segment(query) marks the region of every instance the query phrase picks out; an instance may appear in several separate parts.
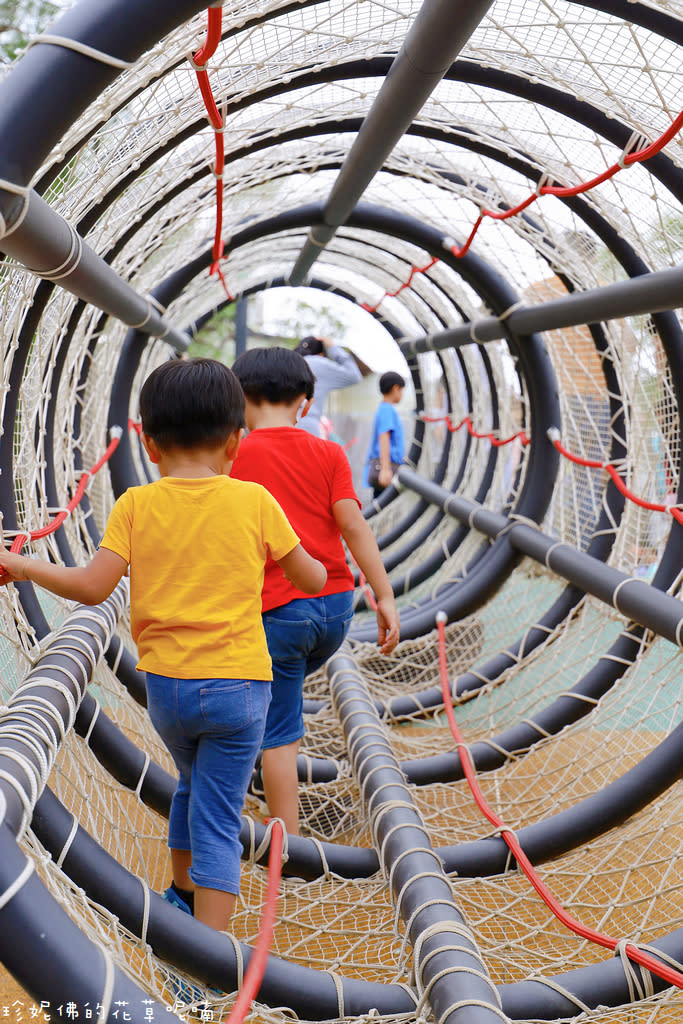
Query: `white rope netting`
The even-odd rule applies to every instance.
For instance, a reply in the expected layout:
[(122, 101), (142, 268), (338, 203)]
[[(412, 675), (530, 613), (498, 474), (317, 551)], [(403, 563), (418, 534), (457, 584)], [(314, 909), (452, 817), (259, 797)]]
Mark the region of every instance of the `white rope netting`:
[[(409, 219), (462, 246), (482, 210), (513, 207), (536, 189), (539, 176), (569, 186), (588, 181), (618, 161), (622, 148), (608, 133), (618, 123), (654, 142), (680, 113), (680, 45), (648, 27), (578, 3), (496, 0), (361, 199), (370, 207)], [(330, 0), (300, 7), (269, 2), (225, 5), (222, 40), (209, 64), (210, 83), (224, 117), (223, 272), (230, 295), (258, 292), (287, 279), (307, 237), (308, 223), (244, 234), (248, 228), (310, 203), (323, 204), (420, 6), (414, 1)], [(188, 57), (205, 40), (205, 12), (170, 33), (103, 92), (68, 129), (33, 178), (48, 202), (140, 296), (210, 248), (214, 227), (214, 138)], [(56, 286), (45, 298), (43, 282), (13, 260), (0, 262), (0, 409), (11, 449), (16, 530), (4, 521), (4, 541), (39, 527), (72, 499), (81, 471), (93, 465), (107, 445), (113, 378), (128, 328)], [(683, 211), (670, 184), (683, 165), (683, 139), (678, 134), (663, 151), (672, 171), (667, 184), (645, 162), (624, 169), (571, 204), (543, 195), (520, 217), (483, 221), (471, 250), (527, 306), (628, 279), (627, 252), (652, 271), (678, 266), (683, 255)], [(651, 316), (611, 319), (594, 332), (582, 325), (543, 334), (558, 389), (562, 444), (579, 457), (605, 463), (620, 453), (618, 467), (627, 488), (649, 503), (671, 505), (678, 494), (681, 450), (676, 387), (666, 354), (671, 343)], [(523, 647), (501, 674), (489, 678), (483, 666), (540, 624), (566, 584), (545, 567), (525, 557), (482, 607), (446, 628), (450, 681), (468, 673), (482, 685), (455, 700), (465, 742), (498, 745), (500, 734), (566, 695), (601, 661), (628, 623), (615, 609), (586, 597), (531, 650)], [(647, 633), (633, 662), (580, 720), (509, 758), (479, 780), (489, 802), (513, 830), (544, 821), (595, 794), (637, 764), (681, 722), (680, 649)], [(513, 344), (505, 340), (418, 355), (415, 364), (426, 424), (416, 447), (416, 472), (431, 479), (450, 441), (441, 485), (497, 513), (512, 508), (527, 479), (530, 449), (522, 439), (532, 419), (529, 389)], [(575, 918), (644, 945), (683, 927), (683, 805), (679, 782), (626, 822), (539, 867), (543, 878)], [(338, 289), (410, 338), (457, 326), (496, 313), (445, 252), (425, 271), (433, 255), (417, 238), (352, 222), (340, 228), (314, 264), (320, 288)], [(344, 881), (332, 872), (314, 882), (283, 880), (273, 952), (294, 963), (365, 980), (414, 986), (413, 959), (384, 876)], [(451, 890), (495, 984), (546, 978), (605, 960), (605, 951), (563, 930), (516, 871), (486, 878), (450, 877)], [(168, 884), (166, 822), (110, 777), (77, 736), (68, 735), (48, 782), (80, 824), (144, 885), (158, 892)], [(621, 512), (610, 511), (607, 472), (561, 459), (550, 504), (540, 525), (546, 535), (585, 551), (599, 530), (611, 540), (608, 564), (628, 575), (652, 581), (666, 547), (673, 518), (626, 501)], [(487, 538), (471, 529), (454, 545), (457, 522), (428, 508), (413, 518), (418, 496), (406, 489), (369, 520), (378, 538), (393, 530), (397, 537), (384, 547), (404, 616), (465, 578)], [(372, 700), (414, 694), (415, 709), (386, 717), (385, 731), (397, 760), (404, 764), (454, 749), (441, 704), (420, 697), (439, 685), (437, 634), (429, 631), (382, 659), (372, 644), (350, 643)], [(318, 841), (368, 848), (374, 841), (325, 674), (309, 678), (305, 696), (313, 701), (302, 753), (336, 763), (334, 782), (301, 782), (302, 832)], [(173, 1003), (174, 970), (73, 885), (29, 831), (22, 843), (48, 889), (113, 961), (158, 998)], [(463, 781), (409, 787), (434, 848), (452, 847), (490, 835)], [(46, 645), (11, 587), (0, 592), (0, 702), (8, 702)], [(115, 495), (106, 470), (91, 478), (86, 501), (67, 518), (61, 534), (28, 546), (39, 557), (84, 559), (93, 552)], [(172, 765), (144, 713), (102, 662), (89, 691), (122, 732), (169, 772)], [(636, 992), (621, 1008), (575, 1009), (574, 1022), (679, 1024), (683, 998), (674, 988), (658, 995)], [(226, 302), (222, 284), (206, 268), (170, 302), (164, 316), (182, 331)], [(265, 886), (265, 869), (247, 862), (233, 930), (239, 942), (255, 942)], [(167, 343), (150, 339), (130, 389), (129, 417), (136, 420), (138, 387), (150, 369), (173, 352)], [(63, 623), (69, 604), (36, 591), (50, 631)], [(202, 991), (205, 1019), (223, 1019), (235, 996)], [(683, 4), (670, 0), (637, 7), (683, 23)], [(292, 1018), (291, 1010), (257, 1005), (253, 1016), (275, 1023)], [(244, 812), (258, 822), (268, 813), (256, 786)], [(149, 468), (134, 443), (132, 459), (141, 481)], [(124, 614), (117, 631), (127, 649), (134, 651)], [(499, 449), (493, 463), (491, 437), (517, 440)], [(466, 415), (480, 438), (446, 423), (456, 427)], [(372, 611), (358, 610), (356, 624), (372, 622)]]

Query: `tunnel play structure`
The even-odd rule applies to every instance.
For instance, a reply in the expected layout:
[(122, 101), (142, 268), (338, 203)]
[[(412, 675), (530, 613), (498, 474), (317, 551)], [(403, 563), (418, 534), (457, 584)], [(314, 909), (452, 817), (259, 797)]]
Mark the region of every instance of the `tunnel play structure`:
[[(388, 489), (365, 505), (401, 610), (401, 642), (389, 658), (377, 653), (373, 596), (358, 576), (351, 636), (325, 668), (305, 681), (306, 735), (299, 761), (302, 836), (280, 838), (266, 816), (258, 765), (243, 814), (243, 886), (230, 934), (213, 932), (160, 898), (169, 880), (165, 822), (175, 781), (169, 759), (149, 721), (129, 628), (127, 580), (100, 607), (75, 607), (25, 582), (0, 592), (0, 961), (44, 1017), (102, 1021), (233, 1020), (253, 964), (263, 961), (250, 1012), (253, 1020), (465, 1024), (530, 1021), (679, 1024), (683, 1016), (683, 660), (683, 503), (680, 490), (683, 308), (683, 8), (678, 0), (252, 0), (208, 7), (186, 0), (80, 0), (28, 46), (0, 77), (0, 509), (4, 545), (72, 565), (93, 554), (116, 495), (153, 477), (136, 432), (139, 387), (152, 367), (183, 354), (217, 313), (275, 288), (314, 289), (380, 325), (407, 360), (413, 399), (406, 457)], [(265, 948), (261, 916), (274, 887), (278, 903)]]

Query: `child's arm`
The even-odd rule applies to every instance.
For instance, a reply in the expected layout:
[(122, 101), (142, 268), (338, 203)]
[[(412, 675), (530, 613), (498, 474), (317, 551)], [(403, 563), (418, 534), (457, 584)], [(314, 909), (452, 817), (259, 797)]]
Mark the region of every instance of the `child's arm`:
[(12, 553), (0, 546), (0, 586), (13, 582), (30, 581), (65, 599), (89, 605), (98, 604), (110, 595), (127, 568), (127, 562), (120, 556), (107, 548), (100, 548), (88, 564), (82, 567), (67, 567)]
[(331, 339), (321, 339), (326, 350), (327, 356), (340, 368), (341, 372), (337, 375), (336, 387), (348, 386), (360, 382), (362, 379), (361, 371), (352, 354), (334, 343)]
[(379, 444), (379, 452), (380, 468), (378, 476), (378, 483), (385, 488), (389, 486), (393, 477), (393, 472), (390, 453), (391, 435), (390, 430), (379, 434), (378, 440)]
[(377, 613), (378, 641), (382, 654), (388, 654), (394, 650), (400, 639), (400, 623), (392, 588), (386, 572), (376, 540), (356, 501), (352, 499), (341, 499), (332, 505), (333, 514), (342, 535), (356, 563), (372, 588), (377, 600)]
[(299, 543), (295, 548), (282, 558), (277, 561), (285, 576), (297, 589), (309, 594), (318, 594), (323, 588), (327, 580), (327, 571), (323, 563), (312, 557)]

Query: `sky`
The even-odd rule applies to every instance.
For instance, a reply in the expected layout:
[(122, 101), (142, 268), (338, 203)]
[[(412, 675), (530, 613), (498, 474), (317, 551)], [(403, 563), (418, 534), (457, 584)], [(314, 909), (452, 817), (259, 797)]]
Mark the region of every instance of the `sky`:
[[(302, 297), (308, 305), (313, 306), (318, 303), (332, 312), (346, 329), (337, 336), (339, 343), (351, 350), (376, 373), (394, 370), (405, 376), (408, 372), (406, 361), (398, 346), (386, 330), (375, 318), (360, 307), (339, 296), (312, 288), (273, 288), (263, 292), (261, 296), (261, 316), (263, 330), (269, 333), (277, 333), (279, 323), (291, 317), (292, 323), (297, 321), (297, 304)], [(317, 333), (315, 321), (307, 321), (306, 333)], [(321, 329), (319, 333), (327, 333)]]

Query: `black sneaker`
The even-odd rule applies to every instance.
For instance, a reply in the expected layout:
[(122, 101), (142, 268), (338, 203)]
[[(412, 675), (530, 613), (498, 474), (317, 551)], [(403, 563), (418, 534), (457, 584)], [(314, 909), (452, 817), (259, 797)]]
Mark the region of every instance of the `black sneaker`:
[(163, 899), (167, 901), (179, 909), (193, 917), (193, 913), (189, 905), (182, 898), (172, 886), (169, 886), (163, 894)]

